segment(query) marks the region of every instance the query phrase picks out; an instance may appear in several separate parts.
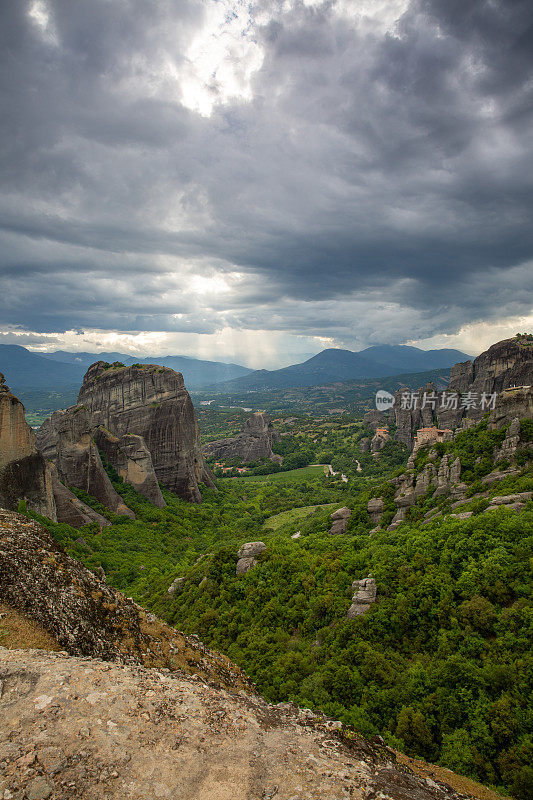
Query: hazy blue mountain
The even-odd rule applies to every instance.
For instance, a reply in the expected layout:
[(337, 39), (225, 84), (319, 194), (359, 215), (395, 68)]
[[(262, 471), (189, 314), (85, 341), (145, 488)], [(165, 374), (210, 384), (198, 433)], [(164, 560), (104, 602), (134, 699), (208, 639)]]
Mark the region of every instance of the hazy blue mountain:
[(42, 355), (30, 352), (26, 348), (16, 345), (0, 345), (0, 372), (5, 375), (6, 382), (16, 395), (19, 388), (47, 389), (68, 389), (79, 385), (86, 370), (85, 366), (81, 364), (70, 364), (58, 361), (51, 361)]
[(339, 381), (390, 376), (402, 373), (413, 373), (449, 367), (456, 363), (470, 360), (470, 356), (457, 350), (448, 349), (425, 351), (409, 346), (386, 346), (371, 347), (360, 352), (338, 349), (326, 349), (304, 362), (277, 370), (258, 370), (246, 376), (229, 381), (223, 388), (229, 392), (238, 391), (318, 386)]
[(394, 367), (396, 373), (408, 371), (413, 372), (451, 367), (455, 363), (472, 360), (472, 357), (456, 349), (436, 349), (425, 351), (412, 346), (400, 345), (382, 345), (378, 346), (372, 346), (360, 352), (361, 355), (370, 360), (384, 365), (388, 368)]
[(41, 389), (50, 390), (78, 388), (89, 365), (99, 360), (111, 362), (119, 361), (127, 365), (138, 363), (157, 364), (171, 368), (182, 373), (188, 389), (195, 389), (229, 380), (250, 373), (250, 369), (239, 365), (208, 361), (182, 356), (157, 356), (141, 358), (117, 352), (105, 352), (97, 353), (57, 351), (50, 353), (33, 353), (18, 345), (0, 345), (0, 369), (13, 391), (23, 388)]
[(138, 363), (140, 359), (118, 352), (102, 352), (98, 353), (80, 352), (71, 352), (59, 350), (48, 353), (40, 354), (45, 358), (55, 361), (72, 364), (80, 364), (87, 367), (96, 361), (100, 360), (110, 362), (120, 361), (126, 365), (130, 365), (134, 363)]

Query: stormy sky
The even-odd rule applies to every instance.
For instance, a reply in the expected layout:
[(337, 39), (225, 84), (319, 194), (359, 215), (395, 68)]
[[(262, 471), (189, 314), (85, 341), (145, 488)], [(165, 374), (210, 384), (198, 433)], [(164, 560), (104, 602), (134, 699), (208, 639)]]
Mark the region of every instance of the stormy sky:
[(422, 346), (455, 346), (474, 354), (498, 339), (533, 327), (533, 125), (533, 7), (530, 0), (250, 0), (2, 0), (0, 7), (1, 69), (0, 340), (41, 349), (119, 350), (144, 354), (179, 353), (269, 367), (287, 364), (332, 345), (357, 349), (376, 343), (415, 343)]

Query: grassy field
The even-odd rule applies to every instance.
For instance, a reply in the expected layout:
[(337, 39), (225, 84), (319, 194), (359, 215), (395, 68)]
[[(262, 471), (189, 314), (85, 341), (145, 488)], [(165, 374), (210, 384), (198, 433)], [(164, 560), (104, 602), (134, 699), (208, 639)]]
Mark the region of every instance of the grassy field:
[(315, 505), (291, 509), (271, 517), (266, 520), (263, 527), (268, 530), (274, 531), (289, 523), (295, 523), (311, 514), (318, 509), (333, 509), (339, 507), (339, 503), (329, 503), (331, 504)]
[(280, 472), (267, 475), (241, 476), (229, 479), (236, 481), (251, 481), (258, 482), (272, 481), (282, 483), (297, 481), (324, 476), (324, 466), (309, 466), (284, 472)]

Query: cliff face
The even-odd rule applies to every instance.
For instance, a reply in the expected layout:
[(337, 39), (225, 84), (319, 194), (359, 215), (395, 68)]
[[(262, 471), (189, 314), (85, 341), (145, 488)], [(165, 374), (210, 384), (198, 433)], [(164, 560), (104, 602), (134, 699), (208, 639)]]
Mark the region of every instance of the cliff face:
[[(488, 394), (495, 393), (499, 394), (510, 387), (533, 384), (533, 348), (523, 345), (515, 338), (498, 342), (477, 357), (473, 363), (458, 364), (452, 369), (448, 391), (469, 392), (480, 394), (484, 392)], [(471, 419), (480, 419), (484, 412), (479, 409), (468, 409), (464, 414)]]
[(88, 369), (83, 381), (78, 400), (91, 414), (95, 425), (102, 426), (119, 438), (126, 434), (141, 436), (151, 456), (157, 480), (164, 486), (188, 501), (201, 502), (201, 496), (198, 485), (202, 482), (209, 486), (213, 485), (212, 478), (204, 462), (201, 449), (199, 429), (190, 397), (184, 386), (183, 377), (171, 369), (148, 365), (119, 368), (109, 367), (103, 362), (97, 362)]
[(83, 406), (75, 406), (63, 411), (57, 411), (43, 423), (37, 434), (38, 445), (45, 457), (52, 462), (56, 469), (61, 482), (85, 491), (116, 514), (134, 517), (133, 513), (114, 489), (103, 467), (98, 449), (93, 438), (93, 422), (91, 416)]
[(263, 412), (255, 412), (244, 424), (241, 432), (237, 436), (208, 443), (204, 448), (204, 453), (215, 458), (226, 459), (237, 458), (246, 463), (257, 460), (271, 460), (281, 462), (281, 457), (274, 454), (272, 450), (272, 443), (280, 440), (280, 433), (275, 430), (267, 413)]
[[(454, 429), (480, 420), (489, 410), (492, 427), (502, 427), (510, 423), (513, 418), (533, 417), (533, 347), (522, 344), (515, 338), (496, 343), (472, 362), (459, 363), (452, 367), (449, 384), (445, 392), (435, 392), (435, 388), (431, 383), (417, 391), (418, 401), (416, 407), (402, 407), (402, 390), (396, 392), (394, 405), (390, 412), (389, 421), (396, 426), (395, 439), (413, 450), (415, 434), (418, 428), (435, 426), (441, 429)], [(424, 392), (436, 397), (435, 404), (421, 407)], [(364, 418), (371, 425), (378, 412), (372, 412)], [(489, 399), (493, 395), (497, 396), (495, 409), (491, 411)], [(449, 397), (455, 393), (459, 394), (457, 402), (452, 404)], [(476, 400), (472, 405), (466, 401), (469, 395)], [(483, 394), (488, 399), (484, 406), (481, 401)]]
[(56, 514), (52, 488), (52, 480), (43, 457), (37, 450), (35, 436), (25, 419), (24, 406), (9, 390), (5, 383), (4, 375), (0, 374), (0, 505), (9, 509), (15, 509), (21, 499), (26, 500), (29, 508), (55, 521)]
[(130, 434), (124, 434), (118, 438), (101, 426), (95, 430), (95, 440), (99, 449), (113, 466), (123, 480), (131, 485), (154, 505), (160, 508), (166, 507), (153, 467), (152, 458), (141, 436)]

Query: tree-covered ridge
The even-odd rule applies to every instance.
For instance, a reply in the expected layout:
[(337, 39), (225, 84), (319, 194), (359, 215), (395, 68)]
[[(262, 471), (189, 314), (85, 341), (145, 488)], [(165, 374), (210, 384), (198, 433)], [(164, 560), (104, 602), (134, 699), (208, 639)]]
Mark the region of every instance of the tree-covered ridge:
[[(165, 492), (168, 508), (157, 510), (110, 472), (117, 489), (137, 515), (137, 521), (114, 517), (112, 526), (99, 533), (89, 527), (80, 533), (65, 526), (52, 526), (57, 537), (92, 569), (102, 564), (110, 582), (186, 632), (193, 632), (243, 667), (270, 700), (293, 700), (303, 706), (317, 708), (368, 733), (379, 732), (393, 745), (505, 789), (522, 799), (530, 796), (532, 788), (531, 630), (532, 620), (530, 559), (533, 551), (533, 503), (519, 513), (504, 508), (484, 514), (487, 498), (476, 499), (481, 490), (489, 495), (533, 491), (533, 471), (526, 456), (505, 479), (487, 487), (480, 479), (494, 468), (493, 452), (501, 444), (502, 432), (489, 431), (485, 423), (458, 434), (455, 441), (437, 446), (437, 459), (447, 452), (460, 456), (473, 515), (464, 521), (449, 516), (450, 498), (434, 498), (430, 490), (410, 511), (412, 518), (393, 531), (374, 531), (365, 506), (372, 495), (394, 493), (394, 485), (364, 474), (352, 476), (348, 484), (324, 478), (298, 482), (261, 483), (243, 479), (219, 481), (219, 492), (205, 491), (202, 506), (192, 506)], [(273, 527), (265, 523), (269, 518), (291, 509), (333, 503), (351, 507), (347, 536), (329, 537), (331, 508), (321, 508)], [(371, 573), (377, 581), (378, 599), (365, 616), (347, 620), (352, 582)], [(263, 540), (268, 547), (248, 574), (236, 577), (237, 550), (245, 541)], [(431, 453), (422, 449), (415, 460), (415, 472), (422, 471)], [(186, 579), (173, 597), (166, 591), (178, 575)], [(428, 524), (424, 512), (437, 506), (443, 515)], [(353, 456), (361, 431), (347, 429)], [(523, 442), (531, 440), (531, 422), (523, 422), (521, 432)]]

